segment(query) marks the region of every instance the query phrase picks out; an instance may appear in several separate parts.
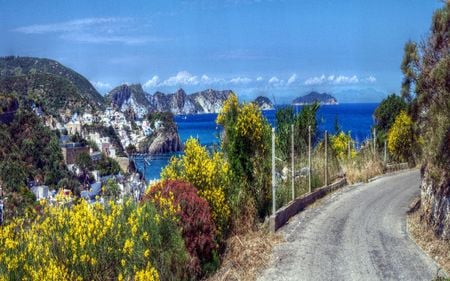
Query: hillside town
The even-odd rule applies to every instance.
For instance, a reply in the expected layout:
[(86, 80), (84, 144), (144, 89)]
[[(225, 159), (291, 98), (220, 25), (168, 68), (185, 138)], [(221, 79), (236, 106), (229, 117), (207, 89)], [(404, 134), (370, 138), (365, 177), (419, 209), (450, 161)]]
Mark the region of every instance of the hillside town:
[[(36, 179), (28, 181), (28, 187), (38, 201), (45, 200), (53, 204), (68, 204), (77, 197), (83, 198), (89, 203), (113, 199), (119, 201), (126, 197), (131, 197), (138, 201), (142, 196), (147, 185), (143, 176), (142, 172), (138, 171), (133, 160), (133, 154), (137, 152), (141, 144), (153, 135), (165, 128), (162, 120), (156, 120), (151, 123), (146, 119), (134, 120), (126, 117), (124, 113), (108, 106), (105, 111), (77, 113), (73, 114), (66, 122), (44, 113), (43, 109), (33, 105), (32, 110), (44, 123), (50, 129), (59, 133), (59, 146), (67, 169), (77, 178), (86, 178), (75, 188), (72, 183), (65, 186), (61, 186), (58, 190), (43, 184), (42, 180)], [(0, 113), (0, 123), (5, 124), (11, 123), (19, 108), (16, 104), (10, 111)], [(3, 210), (3, 201), (8, 200), (0, 189), (0, 223), (2, 222)]]

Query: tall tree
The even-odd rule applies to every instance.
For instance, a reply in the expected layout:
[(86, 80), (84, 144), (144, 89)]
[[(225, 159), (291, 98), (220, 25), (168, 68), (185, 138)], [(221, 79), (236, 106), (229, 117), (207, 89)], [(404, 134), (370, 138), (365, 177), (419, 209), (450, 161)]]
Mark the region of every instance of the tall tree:
[(413, 100), (414, 96), (414, 91), (413, 87), (415, 84), (417, 79), (419, 64), (419, 56), (417, 47), (416, 43), (412, 42), (413, 41), (408, 41), (405, 45), (404, 50), (404, 54), (403, 59), (401, 65), (401, 69), (404, 76), (402, 84), (401, 96), (405, 102), (409, 103)]

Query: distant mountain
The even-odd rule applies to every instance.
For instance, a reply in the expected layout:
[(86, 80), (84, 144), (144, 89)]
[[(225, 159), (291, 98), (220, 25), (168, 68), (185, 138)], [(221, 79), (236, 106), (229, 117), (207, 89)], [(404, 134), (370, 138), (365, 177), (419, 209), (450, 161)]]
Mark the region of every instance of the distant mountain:
[(254, 101), (255, 104), (262, 110), (274, 109), (273, 104), (270, 99), (264, 96), (258, 96)]
[(313, 91), (306, 95), (297, 98), (292, 101), (292, 104), (297, 105), (312, 104), (316, 102), (320, 103), (321, 104), (326, 104), (328, 105), (337, 104), (337, 102), (336, 98), (331, 95), (324, 93), (321, 94)]
[(140, 84), (136, 84), (130, 85), (123, 84), (115, 88), (108, 93), (105, 97), (106, 103), (123, 112), (132, 111), (137, 117), (141, 118), (149, 112), (152, 107), (150, 102), (147, 98), (147, 93), (145, 92)]
[(0, 78), (32, 75), (41, 73), (42, 74), (49, 74), (66, 79), (72, 83), (80, 95), (87, 98), (91, 104), (95, 102), (97, 107), (103, 108), (104, 102), (103, 98), (86, 78), (78, 73), (54, 60), (32, 57), (21, 57), (10, 56), (6, 57), (0, 57)]
[(161, 92), (157, 92), (152, 95), (145, 92), (140, 84), (134, 85), (122, 85), (117, 87), (108, 93), (106, 97), (107, 102), (123, 112), (133, 111), (139, 118), (150, 112), (170, 112), (174, 114), (212, 113), (217, 113), (221, 108), (231, 92), (230, 90), (222, 91), (216, 91), (211, 89), (187, 95), (183, 89), (179, 89), (174, 93), (166, 94)]

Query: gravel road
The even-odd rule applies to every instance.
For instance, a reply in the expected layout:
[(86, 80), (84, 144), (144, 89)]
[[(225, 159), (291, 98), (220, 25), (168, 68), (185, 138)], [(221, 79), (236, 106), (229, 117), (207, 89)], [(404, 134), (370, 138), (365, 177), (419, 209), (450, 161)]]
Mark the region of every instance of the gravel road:
[(420, 175), (418, 170), (413, 170), (390, 176), (382, 177), (369, 183), (345, 187), (324, 199), (318, 204), (292, 218), (280, 231), (287, 241), (275, 247), (273, 254), (274, 261), (271, 267), (265, 270), (259, 280), (432, 280), (437, 271), (437, 266), (408, 236), (406, 228), (406, 212), (413, 197), (419, 194)]

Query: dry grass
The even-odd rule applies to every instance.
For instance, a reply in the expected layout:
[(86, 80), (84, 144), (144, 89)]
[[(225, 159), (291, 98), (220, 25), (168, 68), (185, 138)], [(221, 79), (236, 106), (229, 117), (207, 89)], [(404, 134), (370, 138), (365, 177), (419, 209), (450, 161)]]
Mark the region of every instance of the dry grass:
[(421, 211), (420, 209), (408, 215), (408, 230), (412, 239), (416, 242), (419, 247), (423, 250), (440, 265), (442, 269), (448, 273), (450, 273), (450, 241), (437, 238), (431, 229), (427, 226), (426, 222), (421, 220)]
[(361, 163), (362, 162), (356, 161), (351, 161), (343, 163), (342, 162), (342, 166), (346, 176), (348, 182), (351, 184), (359, 182), (367, 182), (371, 178), (375, 177), (375, 176), (383, 174), (383, 164), (381, 160), (376, 158), (374, 159), (370, 159)]
[(262, 270), (268, 266), (271, 260), (271, 255), (273, 247), (283, 240), (279, 235), (270, 233), (261, 227), (259, 230), (251, 230), (244, 234), (231, 236), (227, 241), (227, 247), (221, 267), (215, 274), (207, 279), (210, 281), (235, 280), (255, 280)]

